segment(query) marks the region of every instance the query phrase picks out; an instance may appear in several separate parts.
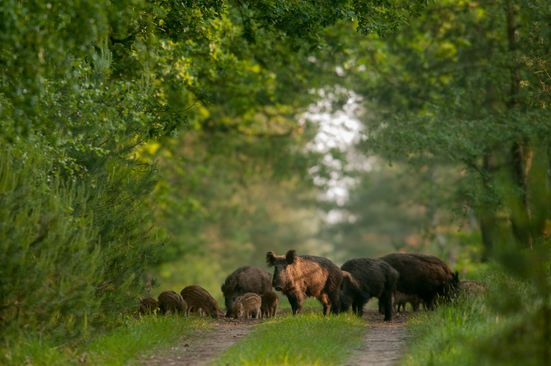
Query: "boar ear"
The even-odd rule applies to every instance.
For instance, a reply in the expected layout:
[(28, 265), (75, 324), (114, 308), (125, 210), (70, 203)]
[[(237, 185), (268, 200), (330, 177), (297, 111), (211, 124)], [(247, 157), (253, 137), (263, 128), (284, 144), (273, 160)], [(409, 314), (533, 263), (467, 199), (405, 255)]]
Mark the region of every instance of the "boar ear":
[(288, 264), (292, 264), (295, 261), (296, 257), (296, 251), (294, 250), (289, 250), (286, 254), (286, 261)]
[(453, 273), (452, 284), (454, 285), (458, 285), (460, 282), (459, 275), (458, 271), (455, 271), (454, 275)]
[(267, 252), (266, 257), (266, 261), (269, 267), (270, 266), (274, 266), (275, 262), (275, 257), (274, 253), (270, 251), (271, 252)]
[(354, 287), (359, 287), (359, 285), (357, 281), (351, 273), (347, 271), (342, 271), (343, 277), (343, 283), (346, 281), (351, 285)]

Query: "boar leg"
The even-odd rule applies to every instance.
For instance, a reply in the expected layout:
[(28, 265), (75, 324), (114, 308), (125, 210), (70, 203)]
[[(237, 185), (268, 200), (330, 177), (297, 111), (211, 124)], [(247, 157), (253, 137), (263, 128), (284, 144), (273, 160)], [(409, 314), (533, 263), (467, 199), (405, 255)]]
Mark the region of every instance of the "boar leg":
[(325, 316), (329, 315), (331, 307), (331, 303), (329, 297), (327, 293), (322, 293), (318, 298), (318, 300), (322, 303), (323, 307), (323, 313)]
[(368, 301), (362, 301), (362, 299), (358, 297), (355, 297), (353, 301), (352, 307), (354, 312), (357, 316), (362, 317), (363, 315), (363, 308), (364, 304)]
[(384, 308), (384, 320), (389, 322), (392, 318), (392, 295), (384, 292), (380, 299), (381, 302), (383, 302)]
[(301, 312), (303, 300), (302, 297), (298, 296), (294, 294), (289, 294), (287, 296), (292, 309), (293, 315), (295, 315)]
[(331, 305), (331, 312), (334, 314), (338, 314), (340, 311), (340, 293), (338, 292), (330, 292), (329, 295), (329, 297)]

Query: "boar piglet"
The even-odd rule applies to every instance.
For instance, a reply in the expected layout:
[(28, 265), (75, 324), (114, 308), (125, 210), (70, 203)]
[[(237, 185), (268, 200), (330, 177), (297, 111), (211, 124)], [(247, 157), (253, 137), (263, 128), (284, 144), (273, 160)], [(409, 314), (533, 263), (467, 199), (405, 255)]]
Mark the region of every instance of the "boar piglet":
[(262, 302), (261, 306), (262, 318), (268, 318), (276, 316), (277, 309), (279, 302), (279, 297), (275, 292), (271, 291), (262, 295), (261, 298)]
[(159, 308), (159, 304), (157, 300), (151, 297), (147, 297), (140, 300), (139, 309), (139, 313), (143, 315), (155, 313), (158, 309)]
[(345, 262), (341, 267), (343, 274), (343, 280), (341, 288), (341, 311), (347, 311), (351, 305), (353, 311), (359, 316), (363, 316), (363, 306), (373, 297), (377, 297), (385, 315), (384, 320), (388, 321), (392, 319), (392, 295), (395, 290), (397, 281), (399, 276), (397, 271), (391, 267), (388, 263), (377, 259), (367, 258), (357, 258)]
[(181, 290), (181, 295), (188, 305), (189, 312), (197, 313), (200, 315), (204, 313), (213, 318), (217, 318), (224, 315), (219, 307), (217, 301), (212, 297), (208, 291), (200, 286), (196, 285), (190, 285)]
[(233, 303), (237, 297), (246, 293), (255, 293), (261, 296), (272, 291), (271, 274), (257, 267), (245, 266), (238, 268), (229, 275), (221, 287), (221, 290), (224, 295), (225, 300), (226, 312), (226, 317), (233, 317), (232, 313)]
[(399, 291), (395, 291), (394, 296), (394, 307), (396, 312), (405, 311), (408, 302), (412, 307), (413, 311), (418, 312), (419, 308), (422, 301), (417, 295), (405, 294)]
[(298, 256), (294, 250), (289, 250), (285, 256), (277, 256), (272, 252), (268, 252), (266, 258), (268, 265), (274, 267), (274, 271), (272, 285), (276, 290), (281, 292), (286, 295), (291, 305), (293, 314), (297, 314), (301, 311), (304, 300), (308, 297), (315, 297), (323, 304), (323, 314), (328, 315), (331, 310), (334, 314), (339, 312), (339, 299), (340, 287), (342, 279), (342, 273), (338, 267), (327, 258), (306, 255)]
[(187, 314), (187, 303), (183, 300), (182, 296), (174, 291), (163, 291), (158, 297), (158, 301), (161, 314), (173, 313), (176, 314)]
[(253, 318), (257, 319), (261, 317), (261, 298), (259, 294), (253, 293), (247, 293), (237, 297), (233, 304), (232, 314), (235, 319), (240, 318), (244, 318), (246, 319)]
[(460, 283), (460, 293), (464, 295), (465, 296), (475, 296), (484, 294), (486, 291), (486, 286), (482, 283), (478, 281), (470, 280), (461, 280)]

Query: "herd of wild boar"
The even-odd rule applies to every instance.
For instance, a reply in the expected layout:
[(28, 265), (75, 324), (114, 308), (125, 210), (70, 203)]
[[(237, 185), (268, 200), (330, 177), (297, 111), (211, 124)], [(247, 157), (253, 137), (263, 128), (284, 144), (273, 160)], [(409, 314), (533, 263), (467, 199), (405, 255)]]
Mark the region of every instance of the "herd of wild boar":
[(240, 267), (228, 275), (221, 287), (225, 300), (226, 313), (222, 311), (217, 302), (205, 289), (197, 285), (186, 286), (180, 293), (172, 291), (163, 291), (156, 300), (150, 297), (141, 300), (139, 311), (143, 314), (158, 312), (162, 314), (171, 313), (207, 315), (214, 318), (223, 316), (237, 318), (267, 318), (275, 316), (279, 301), (278, 297), (274, 290), (281, 292), (288, 298), (293, 314), (299, 313), (306, 298), (315, 297), (322, 303), (324, 314), (346, 312), (351, 308), (355, 314), (362, 317), (364, 305), (373, 297), (379, 299), (379, 310), (384, 316), (385, 321), (391, 320), (394, 313), (405, 309), (406, 304), (410, 303), (414, 311), (418, 310), (421, 304), (428, 310), (433, 309), (438, 299), (450, 299), (463, 287), (468, 291), (474, 292), (483, 291), (482, 285), (473, 281), (459, 281), (457, 272), (452, 272), (446, 263), (434, 256), (409, 253), (393, 253), (377, 258), (357, 258), (346, 261), (340, 268), (327, 258), (307, 255), (297, 255), (295, 250), (290, 250), (283, 256), (279, 256), (272, 252), (266, 254), (267, 265), (274, 268), (273, 276), (261, 268), (246, 266)]

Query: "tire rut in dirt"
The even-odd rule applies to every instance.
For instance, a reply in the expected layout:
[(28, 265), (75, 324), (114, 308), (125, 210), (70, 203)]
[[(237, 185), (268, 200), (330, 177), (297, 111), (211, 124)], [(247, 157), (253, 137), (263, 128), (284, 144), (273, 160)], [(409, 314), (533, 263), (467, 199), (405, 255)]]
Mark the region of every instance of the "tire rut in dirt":
[(229, 320), (218, 320), (213, 329), (196, 333), (188, 337), (183, 338), (175, 345), (165, 350), (161, 353), (157, 353), (143, 357), (140, 361), (140, 365), (163, 365), (170, 366), (191, 365), (196, 366), (208, 365), (214, 361), (225, 350), (248, 334), (257, 321), (238, 322)]
[(355, 349), (350, 358), (345, 362), (345, 366), (371, 365), (384, 366), (394, 365), (398, 364), (402, 357), (405, 344), (408, 338), (408, 334), (405, 325), (407, 318), (407, 314), (399, 314), (391, 322), (382, 322), (382, 316), (375, 311), (367, 311), (365, 317), (368, 321), (368, 328), (364, 337), (363, 343), (359, 348)]

